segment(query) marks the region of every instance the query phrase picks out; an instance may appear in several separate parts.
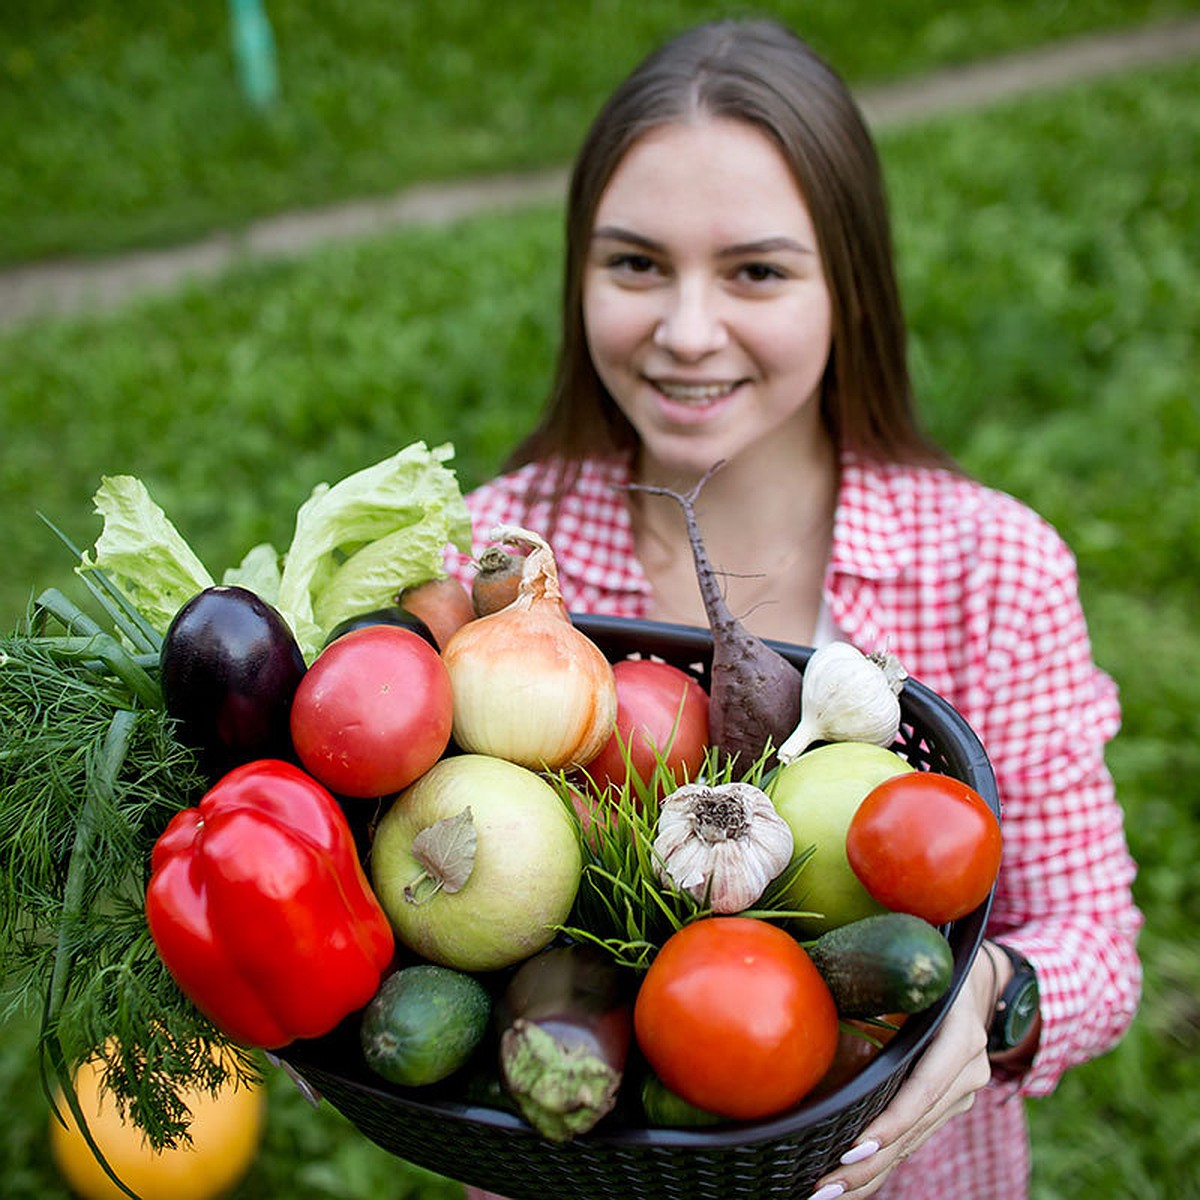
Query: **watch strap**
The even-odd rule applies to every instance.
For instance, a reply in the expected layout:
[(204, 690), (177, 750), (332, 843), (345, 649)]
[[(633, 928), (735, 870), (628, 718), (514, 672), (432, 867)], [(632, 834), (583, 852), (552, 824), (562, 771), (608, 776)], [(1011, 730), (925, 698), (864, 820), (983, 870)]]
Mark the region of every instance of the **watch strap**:
[(987, 1049), (989, 1053), (999, 1053), (1010, 1049), (1019, 1044), (1028, 1028), (1026, 1023), (1017, 1035), (1013, 1027), (1015, 1021), (1028, 1018), (1029, 1007), (1031, 1003), (1036, 1007), (1037, 991), (1037, 979), (1035, 970), (1029, 960), (1009, 946), (999, 942), (990, 942), (1008, 958), (1013, 967), (1013, 975), (999, 995), (989, 1028)]

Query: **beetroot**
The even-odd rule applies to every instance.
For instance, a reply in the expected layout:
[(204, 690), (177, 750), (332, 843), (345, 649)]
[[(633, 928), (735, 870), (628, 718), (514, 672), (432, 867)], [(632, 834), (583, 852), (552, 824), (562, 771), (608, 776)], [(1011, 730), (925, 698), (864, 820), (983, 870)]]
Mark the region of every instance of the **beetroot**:
[(674, 499), (683, 510), (701, 593), (713, 640), (709, 714), (710, 742), (733, 759), (739, 759), (742, 770), (748, 770), (770, 746), (776, 750), (795, 728), (800, 716), (801, 672), (764, 642), (747, 631), (727, 607), (717, 574), (708, 557), (700, 535), (694, 504), (705, 482), (723, 463), (716, 463), (687, 495), (662, 487), (634, 484), (630, 488)]

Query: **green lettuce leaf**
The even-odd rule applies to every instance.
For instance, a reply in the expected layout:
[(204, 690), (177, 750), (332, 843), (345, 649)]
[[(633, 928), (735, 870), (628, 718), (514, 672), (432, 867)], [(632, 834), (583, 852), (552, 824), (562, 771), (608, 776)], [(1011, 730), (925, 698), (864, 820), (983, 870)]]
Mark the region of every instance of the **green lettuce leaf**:
[[(297, 512), (294, 536), (283, 560), (272, 545), (253, 546), (239, 565), (226, 571), (221, 582), (246, 587), (275, 607), (290, 626), (308, 662), (315, 658), (330, 630), (345, 619), (390, 604), (402, 589), (445, 575), (444, 554), (449, 543), (469, 553), (471, 546), (470, 517), (453, 471), (444, 466), (454, 455), (449, 443), (430, 450), (417, 441), (383, 461), (359, 471), (332, 485), (320, 484)], [(215, 580), (135, 476), (104, 477), (95, 497), (96, 510), (105, 521), (92, 558), (84, 553), (79, 570), (101, 567), (113, 576), (156, 628), (164, 632), (179, 608)]]
[(454, 456), (449, 443), (430, 450), (418, 441), (381, 462), (350, 475), (334, 485), (320, 484), (298, 511), (294, 536), (285, 555), (276, 606), (293, 629), (306, 660), (315, 657), (329, 631), (344, 619), (390, 604), (400, 590), (445, 575), (444, 554), (449, 543), (468, 553), (471, 549), (470, 517), (453, 471), (443, 465)]
[(105, 521), (91, 559), (85, 551), (78, 571), (99, 568), (106, 571), (122, 588), (156, 630), (164, 633), (179, 608), (197, 593), (215, 583), (206, 568), (136, 476), (101, 476), (101, 485), (93, 497), (96, 511)]
[(240, 586), (253, 592), (266, 602), (275, 606), (278, 596), (281, 578), (281, 562), (279, 552), (270, 543), (262, 543), (249, 550), (238, 566), (226, 570), (222, 577), (222, 584), (229, 586)]

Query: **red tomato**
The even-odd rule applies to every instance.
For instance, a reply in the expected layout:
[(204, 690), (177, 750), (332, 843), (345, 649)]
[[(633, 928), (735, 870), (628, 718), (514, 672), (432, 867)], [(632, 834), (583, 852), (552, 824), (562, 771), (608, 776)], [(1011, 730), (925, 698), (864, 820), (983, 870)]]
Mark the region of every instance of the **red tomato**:
[(985, 900), (996, 879), (1000, 865), (1002, 842), (999, 822), (987, 803), (971, 787), (949, 776), (931, 772), (909, 772), (880, 783), (865, 797), (849, 823), (846, 841), (847, 860), (867, 891), (886, 908), (916, 915), (936, 925), (965, 916)]
[(829, 990), (799, 942), (778, 927), (756, 918), (715, 916), (687, 924), (664, 943), (643, 979), (635, 1001), (635, 1032), (641, 1052), (666, 1086), (694, 1105), (729, 1118), (751, 1120), (778, 1113), (798, 1102), (825, 1074), (833, 1060), (839, 1037), (838, 1014)]
[(327, 645), (304, 675), (293, 699), (290, 722), (293, 745), (305, 769), (334, 793), (352, 797), (371, 797), (392, 794), (411, 784), (441, 757), (450, 739), (453, 707), (449, 675), (437, 651), (414, 632), (395, 626), (379, 625), (358, 629)]
[(600, 789), (610, 781), (622, 787), (627, 779), (626, 759), (620, 746), (627, 746), (630, 764), (643, 782), (649, 781), (657, 764), (656, 749), (680, 783), (696, 777), (708, 743), (708, 695), (698, 682), (688, 673), (667, 663), (649, 660), (624, 660), (613, 665), (617, 688), (618, 707), (614, 733), (597, 756), (588, 763), (587, 772)]

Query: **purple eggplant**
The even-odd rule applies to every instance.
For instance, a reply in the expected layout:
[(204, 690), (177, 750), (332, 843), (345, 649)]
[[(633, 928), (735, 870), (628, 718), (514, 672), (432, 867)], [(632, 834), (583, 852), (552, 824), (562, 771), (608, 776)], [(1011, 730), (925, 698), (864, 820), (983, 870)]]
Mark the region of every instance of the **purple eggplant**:
[(544, 1137), (561, 1142), (593, 1128), (615, 1105), (632, 1038), (632, 987), (630, 974), (597, 948), (582, 944), (556, 945), (523, 962), (511, 979), (497, 1009), (501, 1029), (499, 1053), (502, 1081), (523, 1115)]
[(417, 634), (437, 650), (438, 645), (433, 633), (422, 619), (399, 605), (392, 605), (348, 618), (335, 626), (326, 639), (326, 645), (346, 634), (360, 628), (382, 624), (406, 628)]
[(254, 593), (238, 586), (216, 586), (200, 592), (179, 610), (166, 633), (160, 653), (161, 686), (167, 713), (176, 719), (178, 739), (196, 750), (208, 773), (218, 775), (241, 763), (264, 757), (292, 758), (289, 722), (292, 699), (307, 666), (293, 634), (278, 612)]

